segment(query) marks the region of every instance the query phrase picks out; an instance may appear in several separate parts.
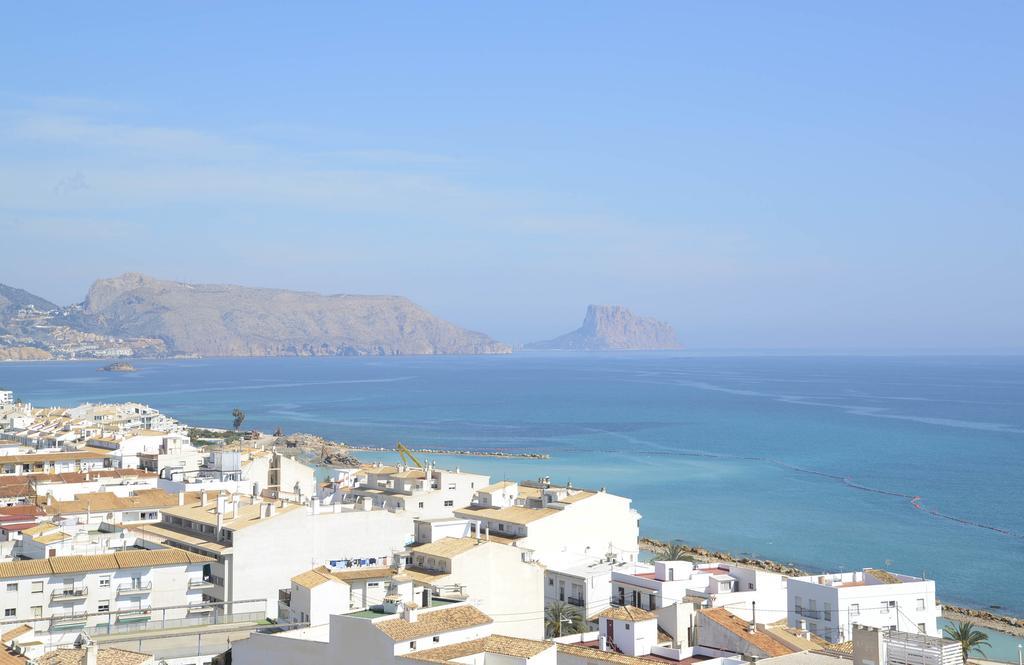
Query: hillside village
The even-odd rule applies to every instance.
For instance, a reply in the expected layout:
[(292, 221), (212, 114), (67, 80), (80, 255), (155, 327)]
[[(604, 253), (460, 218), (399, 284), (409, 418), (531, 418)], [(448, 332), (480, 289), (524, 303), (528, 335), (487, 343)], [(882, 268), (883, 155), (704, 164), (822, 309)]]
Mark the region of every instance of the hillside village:
[(188, 437), (188, 426), (142, 403), (86, 404), (68, 407), (33, 407), (8, 390), (0, 392), (0, 663), (198, 664), (269, 665), (278, 663), (552, 665), (680, 663), (810, 665), (962, 665), (961, 644), (941, 637), (935, 581), (876, 568), (794, 577), (727, 562), (695, 562), (666, 552), (652, 561), (640, 551), (640, 516), (629, 498), (601, 489), (558, 485), (549, 478), (504, 481), (403, 456), (400, 461), (317, 469), (265, 440), (198, 446)]

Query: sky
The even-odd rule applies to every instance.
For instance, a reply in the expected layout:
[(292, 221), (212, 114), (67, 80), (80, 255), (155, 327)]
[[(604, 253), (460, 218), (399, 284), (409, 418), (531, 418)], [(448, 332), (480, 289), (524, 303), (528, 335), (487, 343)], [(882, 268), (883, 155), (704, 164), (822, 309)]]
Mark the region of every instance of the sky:
[(81, 301), (93, 279), (131, 271), (187, 282), (220, 282), (336, 293), (402, 294), (457, 324), (515, 343), (553, 337), (578, 326), (588, 303), (614, 303), (672, 323), (688, 348), (991, 350), (1024, 348), (1024, 3), (992, 0), (984, 2), (820, 2), (212, 3), (20, 3), (6, 7), (0, 26), (0, 280), (63, 304)]

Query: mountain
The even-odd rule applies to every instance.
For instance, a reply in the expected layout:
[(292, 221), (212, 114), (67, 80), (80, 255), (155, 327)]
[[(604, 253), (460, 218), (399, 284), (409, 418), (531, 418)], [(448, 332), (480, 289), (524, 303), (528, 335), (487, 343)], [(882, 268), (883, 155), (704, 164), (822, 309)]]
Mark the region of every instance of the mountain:
[(57, 305), (53, 303), (22, 289), (0, 284), (0, 320), (4, 320), (9, 318), (22, 308), (32, 307), (40, 311), (48, 311), (60, 309)]
[(163, 340), (169, 353), (214, 356), (474, 354), (511, 352), (509, 347), (480, 333), (467, 331), (437, 317), (405, 298), (394, 296), (332, 295), (229, 285), (178, 283), (132, 273), (95, 281), (79, 311), (75, 312), (73, 325), (90, 332), (122, 338), (154, 338)]
[(583, 350), (652, 350), (681, 348), (674, 330), (671, 325), (652, 318), (638, 317), (625, 307), (613, 305), (589, 305), (582, 326), (578, 329), (551, 340), (528, 344), (525, 348), (538, 349)]

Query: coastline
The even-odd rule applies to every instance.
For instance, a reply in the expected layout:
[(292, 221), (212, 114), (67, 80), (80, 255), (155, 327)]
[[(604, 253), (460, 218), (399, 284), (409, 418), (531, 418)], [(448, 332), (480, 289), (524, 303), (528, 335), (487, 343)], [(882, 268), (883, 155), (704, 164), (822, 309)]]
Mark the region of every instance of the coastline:
[[(688, 556), (699, 562), (709, 562), (718, 561), (737, 564), (789, 576), (808, 575), (813, 573), (798, 568), (770, 560), (747, 557), (736, 557), (727, 552), (710, 550), (686, 544), (679, 541), (667, 542), (644, 536), (639, 540), (641, 550), (657, 554), (664, 551), (671, 545), (680, 546)], [(1001, 615), (990, 611), (964, 607), (942, 603), (942, 618), (955, 621), (969, 621), (979, 626), (990, 628), (1015, 636), (1024, 637), (1024, 619), (1016, 617)]]

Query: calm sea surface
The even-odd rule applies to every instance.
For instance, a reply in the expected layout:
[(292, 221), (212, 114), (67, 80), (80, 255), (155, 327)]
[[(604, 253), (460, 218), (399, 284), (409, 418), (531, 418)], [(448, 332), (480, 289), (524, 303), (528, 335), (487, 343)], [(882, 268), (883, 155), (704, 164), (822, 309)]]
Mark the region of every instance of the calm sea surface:
[[(326, 358), (219, 359), (187, 361), (137, 361), (135, 374), (105, 373), (89, 362), (0, 364), (0, 383), (36, 405), (74, 404), (82, 401), (139, 400), (195, 425), (230, 426), (232, 407), (247, 411), (246, 427), (310, 432), (356, 444), (391, 445), (398, 439), (413, 447), (550, 452), (547, 462), (464, 457), (438, 458), (443, 464), (491, 473), (493, 479), (542, 476), (631, 496), (642, 515), (643, 534), (784, 561), (812, 569), (853, 569), (871, 565), (936, 578), (942, 600), (1024, 616), (1024, 357), (704, 357), (676, 354), (524, 354), (490, 357)], [(393, 458), (389, 455), (364, 454), (364, 459)]]

